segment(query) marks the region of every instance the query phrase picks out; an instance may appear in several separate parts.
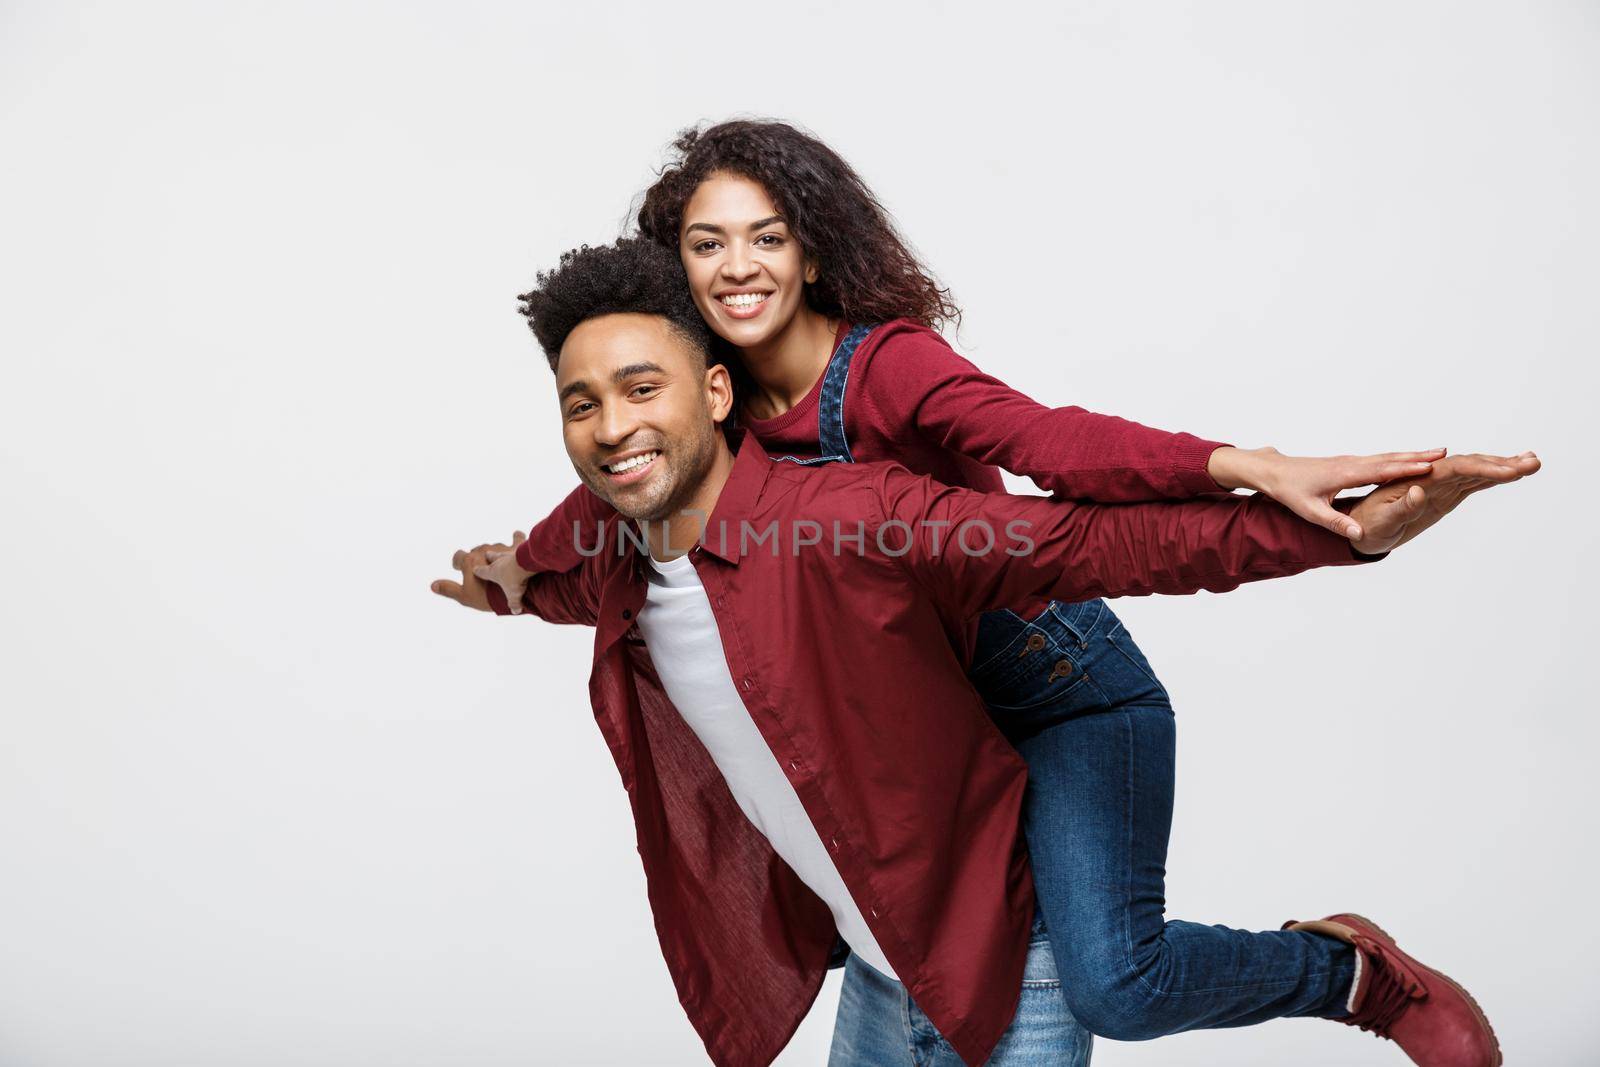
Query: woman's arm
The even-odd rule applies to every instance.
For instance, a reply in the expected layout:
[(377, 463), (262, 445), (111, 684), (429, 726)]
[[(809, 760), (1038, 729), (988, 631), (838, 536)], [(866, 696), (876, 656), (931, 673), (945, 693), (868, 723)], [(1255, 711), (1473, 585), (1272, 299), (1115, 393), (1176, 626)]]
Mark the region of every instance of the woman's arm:
[(1306, 521), (1355, 540), (1361, 529), (1331, 503), (1341, 490), (1425, 475), (1445, 449), (1366, 456), (1287, 457), (1270, 448), (1245, 450), (1185, 433), (1171, 433), (1074, 406), (1049, 408), (985, 373), (953, 351), (937, 332), (907, 323), (892, 323), (864, 361), (861, 397), (868, 417), (879, 420), (889, 435), (909, 429), (944, 448), (1028, 478), (1058, 497), (1107, 503), (1189, 498), (1244, 488), (1267, 494)]
[(955, 352), (936, 331), (891, 322), (865, 362), (861, 390), (846, 402), (858, 399), (888, 427), (907, 427), (938, 446), (1035, 481), (1042, 489), (1065, 498), (1114, 503), (1183, 498), (1226, 491), (1207, 470), (1213, 451), (1230, 446), (1186, 433), (1170, 433), (1115, 416), (1098, 414), (1077, 406), (1047, 407), (981, 370)]

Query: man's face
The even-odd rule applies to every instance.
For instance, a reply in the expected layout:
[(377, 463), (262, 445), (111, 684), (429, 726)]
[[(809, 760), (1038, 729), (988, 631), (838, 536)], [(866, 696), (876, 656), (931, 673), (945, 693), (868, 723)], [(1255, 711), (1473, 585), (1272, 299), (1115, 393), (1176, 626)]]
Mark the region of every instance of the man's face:
[(569, 334), (558, 359), (556, 377), (567, 452), (581, 480), (627, 518), (654, 521), (671, 518), (690, 502), (714, 462), (720, 444), (718, 423), (731, 408), (731, 388), (725, 367), (706, 367), (703, 353), (659, 316), (626, 313), (606, 315), (583, 322)]

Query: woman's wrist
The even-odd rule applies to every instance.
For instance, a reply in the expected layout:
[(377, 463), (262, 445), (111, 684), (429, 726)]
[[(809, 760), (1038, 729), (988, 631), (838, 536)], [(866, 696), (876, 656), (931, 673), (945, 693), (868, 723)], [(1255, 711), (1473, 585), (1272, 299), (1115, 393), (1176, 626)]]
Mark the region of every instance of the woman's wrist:
[(1280, 455), (1275, 448), (1243, 449), (1231, 446), (1223, 446), (1214, 450), (1208, 460), (1207, 472), (1220, 487), (1227, 490), (1242, 489), (1265, 492), (1266, 474), (1274, 457)]

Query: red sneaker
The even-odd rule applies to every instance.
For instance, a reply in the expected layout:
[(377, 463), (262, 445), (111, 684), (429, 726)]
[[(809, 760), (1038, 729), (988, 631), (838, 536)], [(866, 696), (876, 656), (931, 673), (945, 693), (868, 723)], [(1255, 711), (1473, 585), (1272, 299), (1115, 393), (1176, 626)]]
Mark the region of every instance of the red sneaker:
[(1285, 923), (1283, 929), (1296, 929), (1331, 936), (1356, 946), (1357, 968), (1349, 1016), (1337, 1020), (1394, 1041), (1418, 1067), (1498, 1067), (1503, 1061), (1498, 1042), (1482, 1010), (1464, 989), (1441, 972), (1425, 966), (1400, 950), (1387, 933), (1365, 917), (1343, 912), (1318, 921)]

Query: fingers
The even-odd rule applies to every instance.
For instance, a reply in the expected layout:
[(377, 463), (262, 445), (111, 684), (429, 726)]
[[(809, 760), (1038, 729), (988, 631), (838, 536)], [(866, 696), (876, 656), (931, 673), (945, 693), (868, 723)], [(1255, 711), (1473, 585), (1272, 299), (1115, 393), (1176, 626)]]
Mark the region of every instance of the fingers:
[(1386, 499), (1378, 495), (1384, 491), (1375, 491), (1372, 498), (1378, 502), (1370, 514), (1364, 516), (1367, 536), (1372, 538), (1387, 539), (1397, 536), (1406, 525), (1423, 512), (1427, 499), (1427, 494), (1419, 485), (1412, 485), (1403, 492)]
[(1447, 448), (1441, 447), (1422, 451), (1402, 452), (1394, 452), (1375, 455), (1369, 458), (1396, 463), (1422, 461), (1430, 462), (1442, 458), (1447, 452)]
[(1361, 457), (1354, 460), (1346, 470), (1338, 488), (1356, 488), (1363, 485), (1375, 484), (1379, 485), (1398, 480), (1425, 475), (1434, 469), (1434, 463), (1424, 460), (1393, 460), (1386, 457)]
[(1435, 474), (1445, 478), (1458, 479), (1482, 478), (1498, 484), (1517, 480), (1537, 471), (1540, 466), (1539, 459), (1531, 454), (1514, 457), (1507, 457), (1484, 454), (1459, 454), (1435, 465)]
[(521, 599), (522, 591), (511, 587), (495, 573), (492, 563), (496, 560), (511, 554), (511, 549), (490, 549), (485, 553), (488, 563), (475, 566), (472, 572), (474, 576), (487, 584), (492, 584), (500, 588), (505, 597), (511, 614), (521, 614), (522, 610)]
[(1334, 533), (1354, 541), (1358, 540), (1363, 536), (1360, 524), (1345, 514), (1334, 509), (1326, 502), (1320, 499), (1314, 499), (1295, 509), (1301, 517)]
[(440, 579), (431, 583), (430, 587), (433, 592), (461, 603), (464, 591), (460, 584), (447, 579)]
[(526, 536), (522, 531), (518, 530), (513, 533), (512, 542), (512, 546), (514, 547), (520, 544), (527, 539)]

